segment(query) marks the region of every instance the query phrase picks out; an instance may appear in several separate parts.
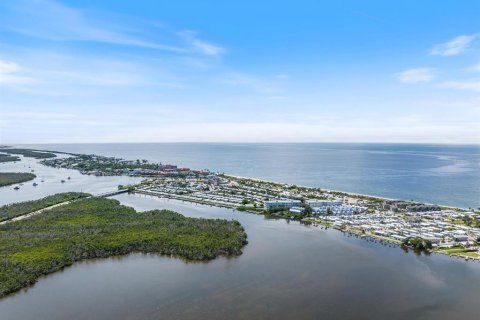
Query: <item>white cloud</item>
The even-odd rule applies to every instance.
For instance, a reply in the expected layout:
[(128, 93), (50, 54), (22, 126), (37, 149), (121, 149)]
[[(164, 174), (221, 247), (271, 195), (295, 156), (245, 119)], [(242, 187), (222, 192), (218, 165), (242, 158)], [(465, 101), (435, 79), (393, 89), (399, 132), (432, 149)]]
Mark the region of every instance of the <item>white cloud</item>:
[(475, 91), (480, 92), (480, 81), (479, 81), (473, 80), (475, 81), (451, 81), (445, 82), (441, 84), (442, 87), (460, 90)]
[(462, 53), (466, 51), (470, 46), (473, 41), (479, 36), (475, 34), (476, 35), (462, 35), (455, 38), (445, 43), (439, 44), (435, 46), (428, 52), (432, 55), (449, 56), (457, 55)]
[[(393, 122), (371, 121), (361, 119), (339, 125), (338, 121), (322, 124), (279, 122), (270, 121), (266, 122), (208, 122), (188, 125), (178, 124), (152, 127), (143, 126), (129, 132), (135, 132), (134, 136), (120, 131), (111, 132), (98, 139), (103, 142), (223, 142), (363, 142), (367, 141), (384, 142), (424, 142), (457, 143), (461, 141), (465, 143), (478, 143), (478, 131), (475, 126), (478, 122), (467, 126), (460, 124), (432, 124), (425, 121), (411, 122), (404, 123), (404, 119), (397, 119)], [(223, 132), (219, 137), (218, 132)]]
[(196, 36), (196, 32), (187, 30), (177, 33), (185, 39), (194, 50), (206, 55), (213, 56), (218, 56), (223, 54), (227, 51), (222, 47), (206, 42), (197, 38)]
[(36, 79), (24, 75), (18, 74), (22, 69), (17, 63), (9, 61), (0, 60), (0, 86), (5, 85), (31, 84), (36, 82)]
[(395, 75), (401, 83), (415, 83), (428, 82), (434, 79), (435, 75), (435, 69), (431, 68), (415, 68), (413, 69), (409, 69), (396, 74)]
[(0, 60), (0, 74), (9, 73), (15, 72), (20, 70), (20, 66), (16, 63), (10, 61), (6, 61)]
[(144, 47), (182, 53), (188, 52), (184, 49), (173, 45), (162, 44), (139, 37), (134, 33), (135, 29), (131, 27), (125, 27), (123, 21), (118, 23), (104, 19), (94, 19), (90, 17), (83, 11), (49, 0), (27, 1), (19, 1), (8, 7), (8, 11), (2, 19), (5, 20), (4, 25), (8, 25), (9, 29), (29, 36), (46, 39), (60, 41), (88, 41), (130, 46)]

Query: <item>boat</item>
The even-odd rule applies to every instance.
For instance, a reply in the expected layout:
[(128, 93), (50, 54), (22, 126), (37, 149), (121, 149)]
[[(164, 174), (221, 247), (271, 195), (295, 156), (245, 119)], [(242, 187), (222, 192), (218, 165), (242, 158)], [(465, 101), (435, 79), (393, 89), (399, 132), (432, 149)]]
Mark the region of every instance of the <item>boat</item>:
[(69, 176), (68, 179), (69, 180), (72, 178)]
[(21, 189), (17, 186), (13, 188), (15, 189), (13, 190), (17, 190)]
[(65, 180), (61, 180), (61, 183), (65, 183)]
[(44, 180), (41, 180), (41, 182), (44, 182)]
[(33, 183), (34, 188), (35, 186), (39, 186), (38, 185), (37, 183)]

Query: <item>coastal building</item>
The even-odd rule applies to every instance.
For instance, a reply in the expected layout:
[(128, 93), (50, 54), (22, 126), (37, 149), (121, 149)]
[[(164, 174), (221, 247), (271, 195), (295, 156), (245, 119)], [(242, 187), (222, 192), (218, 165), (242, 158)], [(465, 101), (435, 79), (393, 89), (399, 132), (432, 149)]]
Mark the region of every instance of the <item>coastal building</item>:
[(320, 200), (315, 199), (311, 200), (306, 200), (305, 203), (311, 207), (313, 208), (322, 207), (329, 207), (340, 206), (342, 205), (342, 201), (338, 200)]
[(344, 205), (341, 200), (319, 200), (315, 199), (313, 200), (307, 200), (306, 203), (308, 205), (312, 208), (312, 213), (315, 215), (323, 215), (329, 213), (336, 215), (351, 215), (363, 211), (363, 208), (358, 206)]
[(312, 207), (312, 214), (315, 215), (324, 215), (330, 213), (333, 215), (352, 215), (359, 212), (360, 211), (359, 207), (346, 205), (337, 205), (333, 206)]
[(300, 206), (301, 205), (301, 201), (299, 200), (275, 200), (271, 201), (265, 201), (264, 204), (264, 208), (267, 210), (269, 210), (281, 208), (288, 208), (288, 209), (296, 206)]
[(289, 213), (293, 214), (302, 215), (304, 213), (305, 209), (306, 208), (302, 207), (294, 206), (289, 209)]

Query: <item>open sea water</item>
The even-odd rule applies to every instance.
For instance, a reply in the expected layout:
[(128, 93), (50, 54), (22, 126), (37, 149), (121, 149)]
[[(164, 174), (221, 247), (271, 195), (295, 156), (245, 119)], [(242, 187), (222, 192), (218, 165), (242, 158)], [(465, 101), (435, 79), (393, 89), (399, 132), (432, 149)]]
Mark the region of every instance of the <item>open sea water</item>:
[(307, 186), (409, 200), (468, 208), (480, 208), (480, 145), (385, 144), (281, 143), (268, 144), (210, 143), (144, 143), (138, 144), (120, 143), (118, 144), (66, 144), (24, 145), (24, 147), (79, 153), (113, 156), (129, 159), (146, 159), (150, 161), (175, 164), (196, 169), (208, 169), (229, 174)]

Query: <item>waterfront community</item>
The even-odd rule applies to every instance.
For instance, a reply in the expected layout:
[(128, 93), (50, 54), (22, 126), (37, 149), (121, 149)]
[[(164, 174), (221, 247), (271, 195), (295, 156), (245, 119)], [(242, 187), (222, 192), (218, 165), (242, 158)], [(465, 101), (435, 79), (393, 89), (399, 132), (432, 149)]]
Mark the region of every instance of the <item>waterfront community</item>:
[[(325, 302), (332, 293), (329, 278), (343, 288), (366, 294), (363, 288), (379, 288), (382, 297), (397, 297), (395, 288), (408, 284), (408, 291), (401, 293), (411, 298), (410, 288), (414, 288), (414, 301), (425, 305), (424, 296), (435, 301), (437, 286), (430, 288), (431, 277), (448, 280), (442, 291), (458, 290), (463, 293), (455, 299), (465, 301), (477, 288), (478, 273), (464, 275), (466, 270), (478, 271), (478, 264), (464, 261), (468, 256), (471, 262), (477, 253), (474, 243), (469, 244), (459, 238), (451, 246), (439, 247), (430, 241), (414, 237), (398, 240), (361, 226), (372, 224), (378, 217), (378, 227), (388, 228), (387, 214), (391, 214), (391, 223), (398, 223), (397, 234), (416, 226), (419, 234), (429, 227), (408, 218), (408, 214), (431, 215), (436, 212), (460, 214), (451, 224), (476, 229), (476, 210), (450, 208), (409, 201), (392, 200), (235, 176), (207, 170), (199, 170), (139, 160), (128, 161), (111, 157), (57, 153), (55, 157), (42, 160), (19, 155), (19, 162), (4, 165), (7, 171), (34, 171), (37, 177), (26, 185), (17, 184), (1, 188), (2, 192), (18, 202), (0, 208), (1, 263), (2, 291), (5, 297), (0, 300), (0, 308), (7, 319), (21, 318), (26, 305), (28, 311), (49, 313), (55, 302), (44, 304), (42, 297), (53, 295), (55, 301), (85, 300), (93, 295), (115, 313), (120, 306), (123, 312), (142, 312), (141, 302), (148, 295), (156, 306), (169, 299), (181, 297), (178, 310), (184, 310), (184, 301), (194, 294), (193, 303), (203, 305), (194, 291), (201, 287), (200, 295), (205, 296), (204, 306), (226, 305), (249, 310), (259, 305), (272, 305), (276, 300), (291, 304), (282, 314), (298, 304), (292, 297), (320, 295)], [(151, 214), (159, 208), (180, 213), (185, 217), (200, 218), (189, 222), (189, 227), (185, 226), (183, 219), (175, 214)], [(108, 303), (110, 297), (118, 295), (136, 299), (128, 305)], [(204, 223), (212, 224), (216, 235), (195, 233), (205, 228)], [(315, 304), (315, 317), (331, 304)], [(67, 318), (80, 310), (67, 309), (60, 318)], [(163, 307), (160, 312), (170, 318), (180, 318)], [(272, 288), (266, 299), (260, 283)], [(110, 168), (120, 162), (125, 167), (114, 173)], [(76, 187), (79, 183), (97, 185), (88, 189)], [(11, 294), (34, 283), (34, 289)], [(94, 308), (88, 314), (100, 314), (104, 308)], [(175, 250), (176, 259), (162, 249)], [(348, 221), (357, 222), (358, 226), (347, 227)], [(400, 225), (401, 219), (407, 220), (412, 225)], [(295, 318), (298, 308), (293, 311), (287, 318)], [(427, 254), (441, 250), (447, 255)], [(404, 254), (404, 250), (425, 254)], [(33, 181), (38, 181), (40, 186), (30, 187)], [(336, 223), (337, 219), (346, 221), (344, 225)], [(213, 246), (219, 243), (226, 245), (221, 248)], [(115, 201), (101, 197), (113, 196)], [(249, 244), (243, 248), (247, 235)], [(97, 296), (98, 291), (108, 297)], [(419, 218), (422, 223), (430, 219)], [(199, 264), (190, 260), (203, 260)], [(214, 242), (207, 241), (218, 236)]]
[(119, 189), (127, 189), (132, 192), (228, 208), (275, 217), (298, 220), (308, 223), (320, 224), (365, 237), (370, 237), (397, 244), (408, 244), (410, 239), (423, 239), (434, 252), (475, 259), (479, 259), (480, 223), (480, 212), (472, 208), (467, 209), (447, 207), (439, 205), (383, 198), (260, 180), (235, 176), (203, 170), (195, 170), (170, 164), (154, 164), (139, 159), (134, 161), (96, 155), (72, 155), (41, 160), (42, 164), (53, 167), (79, 170), (81, 173), (99, 176), (110, 175), (125, 175), (145, 177), (144, 181), (137, 185), (119, 186)]
[[(168, 198), (220, 207), (230, 208), (239, 212), (247, 212), (315, 224), (319, 224), (363, 237), (375, 239), (414, 248), (410, 244), (412, 239), (424, 241), (427, 245), (423, 250), (459, 256), (469, 259), (480, 259), (480, 210), (448, 207), (432, 204), (426, 204), (413, 201), (397, 200), (288, 184), (241, 177), (205, 170), (196, 170), (171, 164), (151, 163), (145, 159), (129, 160), (113, 157), (93, 155), (47, 152), (36, 150), (2, 147), (1, 153), (5, 155), (12, 154), (39, 159), (41, 164), (51, 167), (78, 170), (81, 174), (100, 176), (119, 176), (124, 175), (145, 178), (141, 183), (130, 185), (119, 185), (117, 189), (162, 198)], [(35, 175), (28, 173), (16, 173), (16, 175)], [(9, 213), (3, 213), (7, 218)]]

